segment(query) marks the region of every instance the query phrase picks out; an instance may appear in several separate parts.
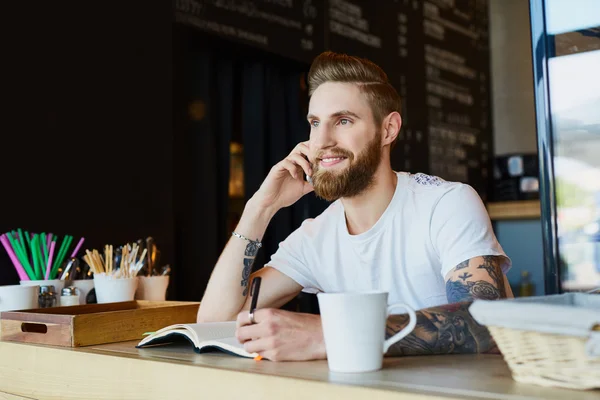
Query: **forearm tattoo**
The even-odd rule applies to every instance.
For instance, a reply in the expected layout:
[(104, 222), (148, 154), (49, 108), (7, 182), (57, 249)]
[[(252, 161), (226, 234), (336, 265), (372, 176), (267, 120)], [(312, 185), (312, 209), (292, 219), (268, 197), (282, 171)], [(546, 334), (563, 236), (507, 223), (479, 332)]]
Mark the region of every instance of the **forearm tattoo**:
[[(471, 265), (471, 272), (466, 271), (457, 276), (457, 279), (450, 278), (446, 283), (446, 291), (448, 302), (453, 303), (477, 299), (492, 300), (506, 298), (506, 290), (504, 284), (504, 277), (500, 265), (503, 258), (496, 256), (484, 256), (475, 258), (470, 262), (480, 262), (476, 268)], [(491, 281), (480, 279), (472, 279), (475, 272), (473, 268), (477, 270), (485, 270)], [(455, 271), (462, 270), (469, 267), (469, 259), (455, 267)]]
[(246, 296), (248, 292), (248, 288), (249, 280), (252, 270), (253, 265), (260, 246), (257, 238), (257, 241), (249, 241), (246, 247), (243, 261), (243, 265), (241, 285), (243, 289), (242, 296)]
[[(386, 355), (391, 356), (447, 354), (476, 353), (486, 353), (499, 352), (488, 330), (473, 319), (468, 310), (470, 303), (458, 303), (435, 307), (417, 311), (417, 325), (411, 333), (391, 347)], [(386, 326), (386, 338), (390, 337), (405, 327), (409, 321), (408, 315), (392, 315), (388, 318)]]

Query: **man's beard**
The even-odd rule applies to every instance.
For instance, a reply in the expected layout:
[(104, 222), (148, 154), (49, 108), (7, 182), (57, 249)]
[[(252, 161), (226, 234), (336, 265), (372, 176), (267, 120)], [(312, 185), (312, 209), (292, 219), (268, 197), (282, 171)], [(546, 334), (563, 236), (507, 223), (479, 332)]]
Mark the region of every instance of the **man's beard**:
[(319, 160), (311, 165), (313, 170), (312, 180), (315, 193), (318, 197), (328, 201), (334, 201), (340, 198), (349, 198), (358, 195), (367, 189), (373, 184), (375, 173), (380, 163), (382, 154), (381, 141), (381, 135), (377, 134), (374, 139), (369, 142), (366, 149), (361, 152), (354, 162), (354, 155), (350, 152), (341, 148), (333, 148), (327, 151), (328, 154), (345, 157), (350, 165), (341, 171), (330, 170), (323, 168), (319, 165)]

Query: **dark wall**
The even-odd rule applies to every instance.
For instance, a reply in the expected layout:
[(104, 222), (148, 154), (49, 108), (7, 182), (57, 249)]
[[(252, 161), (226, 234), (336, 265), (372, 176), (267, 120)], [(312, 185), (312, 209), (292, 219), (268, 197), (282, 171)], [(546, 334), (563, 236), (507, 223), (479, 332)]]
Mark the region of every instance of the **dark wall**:
[[(1, 89), (4, 104), (0, 124), (1, 136), (2, 194), (0, 198), (0, 231), (5, 232), (18, 227), (36, 232), (49, 232), (87, 237), (85, 248), (101, 248), (105, 243), (119, 244), (152, 235), (157, 240), (164, 262), (173, 262), (172, 151), (171, 94), (171, 38), (172, 6), (170, 1), (135, 1), (121, 2), (12, 2), (11, 10), (4, 9), (3, 15), (11, 17), (11, 34), (3, 47)], [(3, 248), (0, 252), (0, 284), (11, 283), (16, 277)]]

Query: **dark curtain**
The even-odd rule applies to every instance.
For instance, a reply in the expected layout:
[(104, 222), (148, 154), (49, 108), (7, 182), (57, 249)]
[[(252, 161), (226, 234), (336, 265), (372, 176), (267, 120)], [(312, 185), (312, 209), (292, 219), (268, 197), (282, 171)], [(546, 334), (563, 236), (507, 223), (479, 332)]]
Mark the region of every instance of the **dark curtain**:
[[(306, 86), (303, 80), (308, 66), (236, 46), (230, 43), (211, 39), (203, 42), (190, 41), (179, 53), (182, 57), (175, 63), (187, 66), (175, 80), (180, 92), (176, 96), (182, 100), (177, 106), (176, 128), (176, 209), (178, 254), (181, 266), (176, 274), (178, 300), (200, 300), (213, 268), (231, 232), (229, 209), (228, 189), (230, 162), (229, 145), (232, 139), (242, 142), (244, 150), (244, 181), (246, 202), (258, 189), (272, 166), (287, 156), (297, 143), (308, 140), (308, 126), (305, 119), (308, 102)], [(255, 269), (261, 268), (270, 258), (282, 241), (307, 218), (317, 216), (328, 205), (309, 194), (291, 207), (279, 211), (272, 221), (263, 239), (263, 246), (255, 263)], [(314, 299), (306, 300), (301, 295), (293, 307), (304, 302), (303, 310), (311, 312)]]
[[(242, 70), (242, 131), (244, 146), (244, 161), (246, 200), (253, 195), (267, 175), (271, 167), (286, 157), (299, 142), (308, 140), (308, 126), (305, 118), (308, 100), (305, 85), (303, 84), (304, 70), (298, 68), (261, 61), (243, 62)], [(326, 208), (328, 204), (315, 198), (314, 194), (309, 194), (292, 206), (279, 211), (272, 220), (263, 238), (263, 247), (257, 258), (254, 269), (261, 268), (277, 249), (279, 244), (294, 230), (299, 227), (304, 219), (316, 216)], [(312, 296), (302, 294), (285, 308), (311, 312), (316, 311), (316, 299)]]
[(180, 300), (200, 300), (214, 266), (224, 246), (227, 230), (229, 163), (229, 146), (232, 134), (233, 108), (233, 61), (217, 55), (209, 49), (201, 49), (193, 45), (182, 49), (178, 61), (183, 67), (178, 71), (183, 75), (175, 79), (177, 87), (176, 92), (180, 100), (176, 105), (175, 166), (175, 211), (177, 243), (177, 264), (173, 271), (173, 278), (176, 282), (176, 298)]

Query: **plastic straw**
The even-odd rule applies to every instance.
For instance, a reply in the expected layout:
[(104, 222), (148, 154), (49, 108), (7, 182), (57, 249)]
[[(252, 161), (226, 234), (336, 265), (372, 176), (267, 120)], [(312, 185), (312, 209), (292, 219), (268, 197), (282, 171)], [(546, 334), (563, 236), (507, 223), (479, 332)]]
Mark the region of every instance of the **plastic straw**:
[(21, 264), (25, 269), (28, 274), (31, 270), (31, 268), (27, 269), (28, 265), (30, 268), (27, 258), (19, 244), (12, 236), (12, 232), (8, 232), (5, 236), (8, 240), (11, 246), (14, 253)]
[(53, 240), (50, 244), (50, 248), (48, 261), (47, 263), (46, 270), (45, 279), (48, 280), (50, 276), (52, 261), (56, 242), (54, 241)]
[(46, 245), (47, 237), (46, 235), (43, 231), (40, 235), (40, 237), (39, 246), (41, 250), (42, 260), (41, 267), (42, 265), (42, 276), (44, 273), (44, 266), (46, 265), (48, 258), (48, 252), (47, 243)]
[[(26, 258), (26, 247), (22, 245), (18, 238), (17, 232), (14, 231), (12, 232), (7, 233), (7, 238), (12, 239), (11, 242), (12, 246), (15, 251), (21, 262), (23, 262), (23, 258)], [(14, 247), (16, 246), (17, 248)]]
[(77, 254), (85, 240), (85, 239), (83, 236), (79, 241), (77, 245), (72, 253), (70, 258), (73, 258), (77, 256)]
[(23, 233), (22, 229), (19, 228), (18, 231), (18, 235), (20, 242), (22, 246), (25, 251), (25, 255), (27, 255), (27, 251), (29, 246), (29, 243), (26, 241), (25, 236)]
[(46, 246), (49, 251), (51, 243), (52, 239), (52, 235), (53, 237), (52, 233), (48, 233), (47, 235), (46, 242)]
[(37, 279), (42, 280), (44, 279), (46, 261), (43, 250), (45, 247), (45, 234), (40, 234), (37, 238), (37, 245), (35, 249), (38, 261)]
[(57, 275), (58, 269), (62, 264), (67, 253), (68, 248), (70, 245), (73, 237), (67, 234), (63, 239), (59, 252), (53, 267), (51, 271), (51, 279), (55, 279), (56, 275)]
[(35, 279), (35, 273), (31, 267), (25, 255), (21, 255), (20, 249), (14, 242), (12, 238), (11, 233), (7, 233), (4, 237), (10, 244), (15, 255), (20, 262), (22, 266), (25, 270), (30, 279)]
[(28, 262), (29, 260), (28, 255), (30, 247), (29, 243), (27, 240), (26, 236), (20, 228), (18, 230), (19, 240), (20, 238), (20, 243), (24, 251), (24, 255), (27, 259)]
[(30, 278), (17, 258), (7, 239), (6, 235), (0, 236), (0, 240), (2, 244), (7, 252), (19, 276), (19, 280), (30, 280)]
[(30, 232), (25, 231), (25, 232), (24, 236), (29, 249), (31, 249), (31, 237), (29, 233)]
[(68, 235), (65, 235), (62, 240), (60, 247), (58, 251), (57, 256), (53, 264), (54, 264), (51, 268), (51, 275), (53, 275), (55, 269), (56, 269), (61, 265), (59, 265), (62, 254), (64, 252), (65, 246), (68, 240)]
[(33, 278), (32, 276), (32, 280), (36, 280), (39, 279), (39, 274), (38, 272), (40, 268), (39, 263), (38, 254), (39, 244), (38, 246), (39, 239), (39, 235), (35, 234), (32, 240), (32, 245), (31, 249), (33, 262), (34, 266), (34, 270), (35, 272)]

